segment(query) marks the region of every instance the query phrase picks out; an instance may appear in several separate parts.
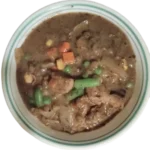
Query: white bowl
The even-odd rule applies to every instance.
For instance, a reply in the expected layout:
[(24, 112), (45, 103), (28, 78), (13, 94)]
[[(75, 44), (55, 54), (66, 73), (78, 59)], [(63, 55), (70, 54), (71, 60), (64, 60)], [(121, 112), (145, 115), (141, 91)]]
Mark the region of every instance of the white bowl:
[[(37, 138), (48, 143), (55, 142), (70, 145), (84, 145), (91, 144), (107, 139), (111, 137), (117, 133), (125, 127), (134, 117), (142, 106), (144, 100), (147, 100), (150, 92), (150, 57), (146, 46), (143, 40), (137, 30), (133, 26), (130, 22), (121, 15), (115, 11), (107, 7), (94, 2), (86, 1), (72, 1), (68, 0), (70, 1), (65, 1), (56, 3), (43, 8), (33, 14), (21, 24), (12, 37), (7, 47), (3, 61), (2, 72), (2, 82), (3, 90), (5, 97), (6, 101), (11, 112), (19, 124), (28, 132)], [(86, 12), (99, 15), (107, 19), (115, 24), (126, 34), (130, 41), (133, 47), (136, 57), (136, 83), (134, 91), (132, 97), (129, 102), (123, 110), (111, 121), (103, 127), (89, 132), (84, 132), (71, 135), (70, 134), (52, 130), (46, 127), (37, 119), (33, 116), (31, 114), (26, 107), (20, 95), (16, 82), (16, 66), (14, 54), (15, 49), (21, 46), (25, 39), (34, 27), (35, 27), (46, 19), (56, 15), (68, 12)]]

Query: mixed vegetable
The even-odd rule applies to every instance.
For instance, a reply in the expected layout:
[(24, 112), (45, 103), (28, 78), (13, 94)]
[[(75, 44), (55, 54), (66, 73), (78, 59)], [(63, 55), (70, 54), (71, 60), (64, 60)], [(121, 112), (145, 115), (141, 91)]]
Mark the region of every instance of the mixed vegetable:
[[(47, 69), (48, 68), (54, 71), (63, 71), (61, 72), (67, 75), (71, 75), (72, 73), (73, 66), (76, 60), (74, 54), (71, 50), (71, 46), (69, 42), (65, 42), (61, 43), (61, 45), (57, 47), (52, 47), (53, 42), (50, 38), (46, 43), (46, 46), (51, 48), (47, 51), (47, 55), (51, 62), (50, 62), (46, 64), (42, 64), (42, 67)], [(84, 72), (81, 79), (74, 79), (74, 84), (72, 88), (66, 95), (66, 99), (69, 101), (73, 100), (80, 96), (84, 95), (84, 92), (85, 88), (98, 86), (100, 85), (100, 81), (98, 77), (97, 78), (91, 77), (89, 78), (88, 72), (91, 62), (86, 60), (83, 62), (83, 66)], [(48, 105), (51, 103), (52, 99), (50, 96), (43, 96), (42, 90), (41, 89), (37, 87), (35, 90), (34, 95), (32, 98), (31, 103), (37, 106), (38, 107), (43, 107), (44, 105)], [(33, 84), (33, 83), (36, 79), (35, 75), (30, 72), (26, 72), (24, 75), (24, 79), (27, 84)], [(102, 72), (102, 68), (99, 66), (93, 70), (93, 75), (98, 75), (100, 76)], [(55, 80), (51, 79), (49, 82), (50, 87), (54, 87), (57, 80)], [(24, 57), (27, 62), (29, 57), (30, 58), (31, 56), (26, 54)]]
[(49, 105), (51, 102), (51, 98), (48, 96), (43, 96), (43, 94), (40, 88), (36, 88), (35, 90), (34, 97), (30, 98), (30, 103), (37, 106), (37, 107), (41, 107), (45, 105)]
[[(66, 100), (70, 101), (74, 100), (78, 97), (84, 95), (86, 87), (87, 88), (99, 86), (100, 86), (103, 72), (103, 67), (105, 66), (109, 68), (113, 71), (117, 73), (121, 78), (127, 78), (127, 74), (126, 72), (128, 69), (127, 63), (123, 58), (122, 63), (122, 69), (118, 67), (112, 59), (107, 57), (103, 59), (100, 61), (101, 60), (96, 61), (98, 62), (85, 60), (81, 66), (84, 71), (81, 76), (83, 78), (71, 79), (74, 80), (72, 86), (66, 94), (65, 92)], [(53, 42), (50, 38), (46, 43), (46, 47), (50, 47), (48, 51), (47, 50), (47, 55), (51, 62), (44, 64), (42, 64), (42, 67), (47, 69), (49, 68), (50, 70), (63, 73), (63, 74), (71, 76), (73, 72), (73, 68), (76, 61), (75, 55), (74, 54), (71, 50), (71, 45), (69, 42), (65, 42), (61, 43), (58, 47), (51, 47), (53, 43)], [(44, 97), (41, 89), (37, 87), (35, 90), (34, 95), (31, 101), (31, 103), (38, 107), (42, 107), (45, 105), (50, 105), (52, 101), (52, 97), (49, 95)], [(27, 71), (24, 75), (24, 79), (27, 84), (33, 84), (33, 83), (36, 79), (35, 75)], [(59, 80), (54, 80), (52, 77), (49, 82), (49, 86), (50, 90), (55, 87), (58, 81)], [(133, 83), (129, 81), (126, 85), (126, 89), (127, 87), (128, 89), (133, 87)], [(27, 60), (32, 56), (26, 54), (24, 57), (26, 61)], [(111, 62), (112, 68), (110, 68), (111, 66), (109, 65)]]
[[(132, 95), (135, 84), (135, 56), (130, 45), (130, 43), (122, 31), (115, 26), (99, 16), (89, 14), (75, 13), (73, 14), (64, 14), (64, 17), (59, 15), (54, 19), (43, 22), (39, 27), (35, 28), (21, 47), (16, 50), (17, 74), (17, 81), (20, 92), (25, 102), (33, 114), (39, 118), (44, 124), (51, 127), (51, 128), (71, 133), (74, 133), (92, 129), (102, 124), (123, 109), (125, 105)], [(72, 18), (75, 20), (69, 22)]]

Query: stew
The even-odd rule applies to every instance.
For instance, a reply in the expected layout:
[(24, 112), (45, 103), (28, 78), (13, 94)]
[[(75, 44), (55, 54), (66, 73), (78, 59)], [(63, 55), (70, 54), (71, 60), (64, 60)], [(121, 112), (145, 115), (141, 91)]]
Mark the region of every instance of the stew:
[(16, 49), (17, 77), (17, 82), (20, 93), (26, 105), (33, 115), (34, 115), (44, 124), (50, 128), (61, 131), (71, 133), (71, 134), (94, 129), (102, 126), (115, 117), (125, 106), (131, 97), (134, 89), (136, 72), (135, 69), (136, 58), (129, 40), (123, 32), (115, 25), (100, 16), (86, 13), (68, 13), (66, 14), (58, 15), (43, 22), (33, 30), (23, 43), (21, 47)]

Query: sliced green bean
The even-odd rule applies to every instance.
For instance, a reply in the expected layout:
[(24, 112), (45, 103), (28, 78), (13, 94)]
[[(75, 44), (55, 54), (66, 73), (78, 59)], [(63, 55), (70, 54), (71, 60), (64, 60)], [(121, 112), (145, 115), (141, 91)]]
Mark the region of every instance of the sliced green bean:
[(75, 80), (74, 87), (77, 89), (82, 89), (80, 88), (84, 89), (82, 88), (93, 87), (101, 85), (100, 84), (100, 82), (98, 78), (89, 78), (85, 79), (79, 79)]
[(44, 105), (49, 105), (51, 102), (51, 98), (49, 96), (45, 96), (44, 95), (43, 100)]
[(73, 89), (73, 90), (69, 92), (66, 96), (68, 101), (71, 101), (78, 97), (83, 95), (84, 93), (84, 89)]
[(35, 91), (34, 98), (35, 98), (35, 102), (37, 107), (42, 107), (44, 105), (43, 100), (43, 96), (42, 92), (38, 87)]

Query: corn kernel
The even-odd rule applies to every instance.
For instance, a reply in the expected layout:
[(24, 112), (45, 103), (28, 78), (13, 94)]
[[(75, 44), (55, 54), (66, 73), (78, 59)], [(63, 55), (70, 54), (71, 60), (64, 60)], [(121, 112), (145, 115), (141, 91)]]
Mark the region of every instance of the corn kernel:
[(62, 59), (58, 59), (57, 62), (57, 66), (58, 70), (63, 70), (65, 67), (65, 65)]
[(53, 43), (53, 42), (50, 38), (48, 41), (47, 39), (46, 45), (47, 47), (51, 47)]
[(29, 84), (33, 82), (34, 79), (33, 78), (32, 74), (29, 73), (25, 73), (24, 78), (25, 82)]

